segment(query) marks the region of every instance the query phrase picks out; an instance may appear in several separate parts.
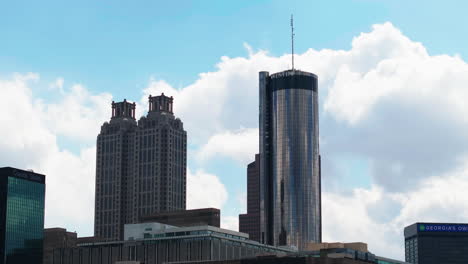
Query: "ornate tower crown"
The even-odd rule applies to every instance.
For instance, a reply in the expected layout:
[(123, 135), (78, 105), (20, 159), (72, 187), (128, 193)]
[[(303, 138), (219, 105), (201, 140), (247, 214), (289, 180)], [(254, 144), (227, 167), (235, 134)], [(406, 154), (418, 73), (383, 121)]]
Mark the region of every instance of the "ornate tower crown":
[(149, 96), (149, 112), (164, 112), (168, 113), (173, 114), (173, 97), (168, 97), (163, 94), (165, 93), (163, 93), (159, 96)]
[(124, 101), (115, 103), (116, 102), (112, 101), (112, 119), (117, 118), (129, 118), (135, 120), (135, 110), (136, 104), (134, 103), (127, 102), (125, 98)]

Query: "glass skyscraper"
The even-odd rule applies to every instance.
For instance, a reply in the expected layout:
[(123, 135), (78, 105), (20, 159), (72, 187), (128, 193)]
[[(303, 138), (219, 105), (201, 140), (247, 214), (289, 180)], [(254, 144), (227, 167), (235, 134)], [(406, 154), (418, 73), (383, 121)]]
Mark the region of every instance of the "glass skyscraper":
[(6, 167), (0, 169), (0, 256), (2, 264), (35, 263), (42, 264), (43, 239), (44, 219), (45, 185), (45, 176), (33, 172), (20, 170), (14, 168)]
[(277, 246), (289, 246), (304, 250), (310, 242), (321, 242), (321, 188), (319, 144), (318, 102), (317, 75), (293, 69), (271, 75), (267, 72), (260, 72), (259, 76), (260, 100), (259, 110), (260, 132), (260, 220), (261, 242)]

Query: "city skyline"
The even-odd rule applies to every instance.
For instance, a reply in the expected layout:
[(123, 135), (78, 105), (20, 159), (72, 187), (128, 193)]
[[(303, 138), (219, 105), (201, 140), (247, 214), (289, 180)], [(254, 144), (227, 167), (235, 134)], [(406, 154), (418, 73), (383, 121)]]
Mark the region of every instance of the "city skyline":
[[(7, 105), (0, 121), (6, 126), (0, 133), (0, 165), (30, 169), (47, 175), (46, 227), (62, 226), (81, 235), (91, 235), (93, 231), (95, 137), (102, 123), (110, 118), (110, 102), (126, 99), (136, 103), (136, 119), (146, 114), (148, 96), (163, 92), (176, 100), (174, 112), (180, 116), (188, 133), (187, 208), (216, 207), (222, 209), (222, 225), (236, 230), (238, 214), (246, 212), (246, 167), (258, 151), (258, 71), (280, 72), (290, 68), (289, 41), (289, 17), (294, 12), (297, 41), (295, 68), (319, 75), (320, 140), (322, 159), (323, 241), (366, 241), (373, 252), (403, 259), (403, 227), (420, 221), (465, 222), (468, 199), (464, 194), (468, 181), (466, 109), (463, 102), (466, 92), (468, 66), (465, 58), (468, 53), (457, 33), (462, 32), (463, 18), (457, 12), (463, 8), (450, 2), (441, 9), (452, 8), (455, 15), (450, 17), (453, 29), (439, 30), (449, 22), (436, 23), (424, 17), (436, 14), (435, 2), (428, 1), (414, 17), (405, 9), (398, 15), (397, 3), (354, 1), (343, 3), (346, 10), (359, 10), (360, 13), (332, 21), (323, 16), (343, 14), (341, 8), (333, 14), (333, 4), (318, 4), (325, 12), (312, 19), (299, 7), (306, 2), (295, 2), (283, 11), (279, 2), (217, 6), (192, 16), (177, 12), (167, 3), (161, 9), (180, 16), (173, 19), (161, 15), (155, 24), (147, 22), (152, 12), (143, 12), (138, 21), (119, 17), (89, 3), (78, 6), (69, 19), (59, 12), (56, 18), (40, 18), (34, 26), (34, 16), (21, 20), (10, 15), (1, 18), (0, 31), (8, 40), (0, 44), (0, 95)], [(189, 35), (175, 38), (175, 33), (192, 21), (199, 21), (188, 27)], [(233, 19), (245, 17), (227, 38)], [(88, 35), (83, 31), (96, 22), (99, 26)], [(203, 28), (217, 18), (220, 25)], [(7, 10), (19, 10), (15, 4), (7, 4)], [(375, 9), (374, 16), (357, 18)], [(165, 36), (172, 22), (174, 34)], [(262, 10), (276, 18), (268, 20)], [(205, 38), (205, 30), (216, 32)], [(208, 14), (207, 19), (197, 20), (203, 14)], [(57, 20), (66, 22), (61, 29)], [(227, 15), (229, 19), (219, 17), (215, 14)], [(75, 19), (82, 14), (88, 19)], [(46, 37), (57, 43), (52, 46)], [(94, 35), (102, 36), (92, 42)], [(314, 24), (314, 30), (305, 30)], [(408, 8), (416, 8), (414, 2)]]

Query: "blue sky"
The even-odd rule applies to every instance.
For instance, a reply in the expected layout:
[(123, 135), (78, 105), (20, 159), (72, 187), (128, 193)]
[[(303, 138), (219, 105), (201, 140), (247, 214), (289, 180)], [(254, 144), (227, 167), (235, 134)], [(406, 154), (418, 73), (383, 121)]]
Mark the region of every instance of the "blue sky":
[[(261, 70), (278, 71), (288, 68), (290, 48), (290, 15), (294, 14), (295, 22), (297, 66), (319, 74), (321, 143), (326, 211), (325, 238), (332, 240), (365, 240), (377, 252), (385, 253), (388, 243), (390, 255), (402, 258), (401, 229), (415, 220), (466, 222), (467, 214), (454, 212), (464, 206), (460, 193), (431, 188), (436, 184), (443, 187), (442, 178), (461, 187), (468, 183), (464, 165), (467, 125), (464, 105), (459, 98), (465, 98), (467, 47), (468, 1), (341, 0), (299, 1), (250, 1), (182, 1), (5, 1), (0, 4), (0, 97), (9, 103), (0, 121), (10, 127), (1, 132), (0, 164), (30, 168), (50, 174), (47, 226), (64, 226), (83, 235), (92, 235), (92, 216), (95, 138), (101, 124), (110, 118), (110, 101), (128, 99), (137, 102), (142, 114), (146, 108), (145, 96), (162, 92), (175, 96), (176, 115), (182, 118), (189, 135), (189, 168), (198, 188), (213, 190), (207, 194), (193, 192), (197, 201), (194, 205), (221, 206), (226, 227), (235, 228), (237, 215), (245, 210), (246, 164), (255, 158), (257, 139), (257, 72)], [(58, 201), (65, 186), (79, 186), (87, 198), (74, 197), (76, 215)], [(355, 219), (341, 228), (331, 228), (340, 211), (347, 212), (334, 201), (349, 204)], [(436, 197), (459, 201), (449, 208), (443, 208), (426, 196), (429, 191)], [(387, 229), (384, 243), (373, 237), (374, 231), (383, 227)], [(367, 223), (369, 232), (351, 232), (355, 223)], [(24, 116), (24, 121), (12, 126), (12, 117)], [(447, 212), (452, 217), (445, 219), (435, 212)]]
[(294, 13), (296, 21), (296, 51), (303, 52), (309, 48), (321, 49), (326, 48), (347, 49), (351, 38), (368, 29), (371, 24), (390, 21), (408, 35), (426, 44), (430, 53), (456, 53), (466, 56), (466, 17), (463, 13), (468, 4), (464, 1), (441, 1), (363, 0), (289, 1), (208, 1), (80, 1), (71, 3), (60, 1), (5, 1), (0, 4), (0, 31), (2, 35), (0, 46), (0, 73), (5, 74), (16, 72), (41, 71), (42, 79), (52, 79), (58, 75), (76, 82), (85, 83), (92, 91), (111, 91), (116, 98), (128, 97), (135, 98), (133, 89), (145, 87), (149, 75), (167, 80), (175, 86), (183, 86), (196, 79), (198, 73), (213, 70), (214, 65), (221, 56), (235, 56), (246, 55), (242, 44), (246, 42), (256, 49), (264, 49), (277, 56), (289, 52), (289, 14)]

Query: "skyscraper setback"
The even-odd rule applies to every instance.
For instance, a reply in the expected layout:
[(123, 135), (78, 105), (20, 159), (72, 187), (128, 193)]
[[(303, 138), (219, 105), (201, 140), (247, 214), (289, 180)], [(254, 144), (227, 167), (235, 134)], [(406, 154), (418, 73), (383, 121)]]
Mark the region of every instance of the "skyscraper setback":
[(112, 103), (112, 116), (110, 122), (106, 122), (102, 125), (100, 133), (97, 138), (96, 185), (95, 210), (95, 236), (111, 241), (123, 239), (123, 230), (124, 224), (137, 223), (142, 216), (160, 212), (186, 209), (186, 145), (187, 137), (182, 121), (173, 115), (173, 98), (162, 95), (149, 97), (149, 110), (147, 116), (141, 117), (137, 124), (135, 117), (135, 103), (124, 102)]
[(317, 78), (315, 74), (292, 69), (271, 75), (267, 72), (260, 72), (259, 77), (260, 102), (259, 106), (260, 146), (260, 238), (261, 242), (277, 246), (291, 246), (302, 250), (311, 242), (321, 242), (321, 186), (319, 147), (318, 102)]
[(259, 154), (255, 154), (255, 161), (249, 164), (247, 168), (247, 214), (243, 214), (239, 215), (239, 231), (245, 233), (249, 234), (249, 239), (260, 242), (260, 159)]

